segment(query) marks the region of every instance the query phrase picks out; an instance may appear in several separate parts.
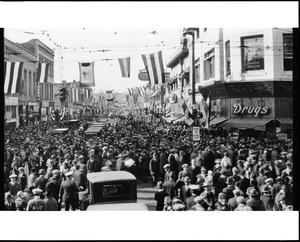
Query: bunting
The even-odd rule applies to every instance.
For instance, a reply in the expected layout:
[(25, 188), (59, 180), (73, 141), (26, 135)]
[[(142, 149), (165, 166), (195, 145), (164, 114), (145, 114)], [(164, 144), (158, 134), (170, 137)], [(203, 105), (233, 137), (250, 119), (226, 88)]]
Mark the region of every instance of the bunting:
[(94, 62), (87, 62), (83, 63), (79, 62), (80, 80), (81, 83), (87, 85), (91, 86), (95, 86), (94, 73)]
[(143, 54), (142, 57), (144, 64), (150, 78), (151, 87), (152, 86), (154, 86), (156, 84), (161, 84), (165, 83), (165, 79), (164, 70), (163, 64), (162, 51), (158, 51), (160, 52), (149, 54)]
[(19, 91), (20, 83), (22, 74), (23, 66), (24, 63), (22, 62), (5, 62), (4, 71), (4, 93), (18, 93)]
[(46, 83), (48, 79), (48, 73), (49, 67), (49, 63), (38, 63), (37, 78), (37, 82), (42, 83)]
[(130, 77), (130, 57), (126, 57), (128, 58), (122, 58), (118, 59), (120, 66), (122, 77)]

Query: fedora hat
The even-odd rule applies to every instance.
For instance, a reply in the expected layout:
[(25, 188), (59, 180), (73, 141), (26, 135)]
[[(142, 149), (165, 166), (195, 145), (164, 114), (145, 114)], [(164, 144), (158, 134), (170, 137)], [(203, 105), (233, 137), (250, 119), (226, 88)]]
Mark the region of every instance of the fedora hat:
[(260, 194), (258, 192), (255, 188), (251, 188), (249, 191), (248, 195), (252, 196), (256, 196)]

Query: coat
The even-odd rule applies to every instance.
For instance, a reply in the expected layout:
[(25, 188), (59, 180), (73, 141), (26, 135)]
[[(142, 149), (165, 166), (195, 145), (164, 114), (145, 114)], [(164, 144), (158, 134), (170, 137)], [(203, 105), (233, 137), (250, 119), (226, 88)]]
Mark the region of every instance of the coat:
[(250, 198), (246, 203), (247, 206), (251, 207), (253, 211), (264, 211), (266, 210), (265, 207), (264, 203), (259, 199)]
[(75, 202), (79, 200), (78, 193), (79, 190), (78, 189), (75, 182), (67, 179), (68, 180), (63, 181), (61, 185), (61, 191), (60, 198), (63, 199), (64, 202)]
[(156, 192), (154, 196), (154, 200), (158, 201), (157, 202), (156, 209), (156, 211), (163, 211), (164, 205), (164, 198), (169, 195), (163, 190), (161, 191)]
[(190, 176), (191, 180), (191, 184), (196, 184), (197, 180), (197, 177), (196, 177), (200, 172), (200, 168), (199, 166), (195, 166), (195, 167), (190, 166), (188, 169), (189, 173), (190, 171), (191, 177)]
[(164, 189), (164, 190), (171, 198), (172, 199), (177, 195), (176, 186), (176, 182), (173, 180), (167, 180), (169, 181), (165, 181), (163, 185)]

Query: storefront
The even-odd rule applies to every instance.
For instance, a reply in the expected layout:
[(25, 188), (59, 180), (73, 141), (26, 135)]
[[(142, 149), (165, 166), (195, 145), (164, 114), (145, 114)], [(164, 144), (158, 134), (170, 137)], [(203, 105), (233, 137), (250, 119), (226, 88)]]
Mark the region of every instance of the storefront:
[(240, 134), (251, 135), (259, 134), (262, 132), (266, 132), (275, 134), (278, 127), (285, 131), (292, 130), (293, 116), (292, 91), (292, 82), (288, 81), (263, 81), (261, 82), (238, 82), (224, 83), (210, 86), (199, 89), (205, 100), (210, 92), (211, 106), (211, 121), (210, 125), (213, 127), (218, 125), (233, 132), (240, 131)]
[(28, 125), (31, 126), (37, 124), (38, 121), (40, 121), (40, 104), (37, 102), (28, 102), (28, 106), (27, 115)]
[(5, 124), (5, 129), (9, 129), (9, 130), (17, 128), (19, 126), (18, 115), (18, 97), (5, 97), (5, 114), (4, 118)]

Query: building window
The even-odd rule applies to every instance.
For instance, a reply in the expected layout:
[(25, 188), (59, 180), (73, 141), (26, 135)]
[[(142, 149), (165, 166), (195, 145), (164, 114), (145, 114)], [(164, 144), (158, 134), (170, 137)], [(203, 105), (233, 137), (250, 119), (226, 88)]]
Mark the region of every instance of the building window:
[(292, 71), (293, 65), (293, 34), (283, 34), (283, 47), (284, 65), (284, 71)]
[(47, 101), (48, 97), (48, 85), (49, 84), (45, 83), (45, 98)]
[(16, 112), (17, 114), (16, 109), (17, 111), (16, 107), (17, 106), (12, 106), (12, 118), (16, 118), (17, 116), (17, 115)]
[(244, 72), (258, 70), (263, 70), (264, 68), (264, 48), (263, 37), (261, 34), (260, 36), (256, 36), (246, 37), (241, 38), (241, 42), (242, 60), (242, 71)]
[(36, 81), (35, 77), (36, 79), (35, 73), (33, 73), (33, 95), (36, 95), (36, 89), (37, 85)]
[(226, 71), (226, 76), (229, 76), (231, 73), (231, 65), (230, 50), (230, 42), (229, 39), (226, 43), (225, 41), (225, 55)]
[(204, 54), (204, 59), (204, 78), (205, 80), (209, 80), (210, 78), (214, 78), (215, 76), (215, 56), (214, 49), (213, 49)]
[(29, 71), (29, 95), (32, 95), (32, 78), (31, 71)]

